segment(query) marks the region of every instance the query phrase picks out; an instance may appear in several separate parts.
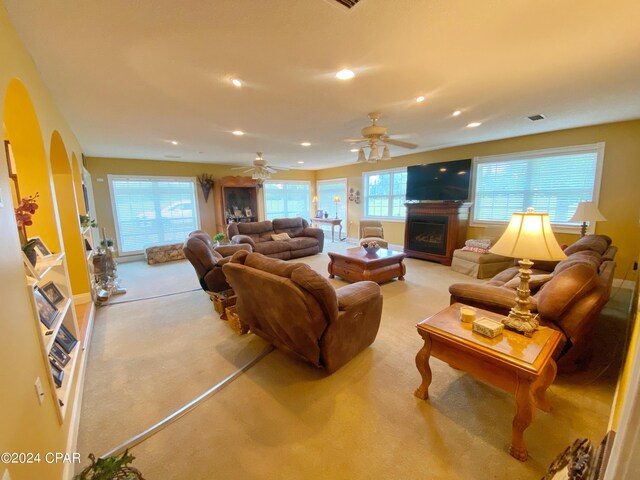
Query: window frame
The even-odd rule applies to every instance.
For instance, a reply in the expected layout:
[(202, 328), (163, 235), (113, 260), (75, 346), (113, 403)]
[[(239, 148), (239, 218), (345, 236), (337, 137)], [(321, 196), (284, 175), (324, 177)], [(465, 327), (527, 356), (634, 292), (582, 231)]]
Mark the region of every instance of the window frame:
[[(311, 183), (309, 180), (280, 180), (270, 179), (264, 181), (262, 189), (262, 193), (264, 209), (264, 219), (268, 221), (267, 200), (267, 190), (265, 185), (270, 184), (300, 184), (307, 185), (309, 190), (308, 201), (308, 210), (307, 215), (302, 217), (308, 221), (309, 214), (312, 204), (312, 199), (311, 192), (312, 194)], [(284, 217), (287, 218), (293, 218), (291, 217)]]
[(122, 242), (114, 192), (113, 189), (113, 180), (134, 179), (138, 181), (142, 180), (161, 181), (178, 181), (183, 182), (188, 181), (192, 183), (194, 187), (194, 200), (195, 210), (196, 230), (201, 228), (200, 214), (197, 187), (198, 183), (196, 177), (164, 176), (140, 175), (107, 174), (107, 178), (108, 182), (112, 213), (114, 221), (115, 234), (118, 244), (118, 255), (121, 257), (139, 255), (143, 253), (145, 249), (125, 252), (121, 250)]
[[(470, 199), (472, 203), (469, 222), (469, 226), (474, 227), (507, 226), (511, 218), (503, 221), (488, 221), (476, 220), (475, 215), (477, 180), (477, 168), (478, 164), (493, 162), (524, 160), (556, 155), (595, 151), (596, 155), (596, 161), (594, 183), (592, 194), (592, 201), (598, 204), (601, 184), (605, 150), (605, 142), (597, 142), (599, 143), (569, 146), (517, 152), (493, 155), (481, 156), (474, 156), (472, 162), (472, 173)], [(572, 224), (556, 223), (552, 222), (554, 232), (575, 234), (580, 232), (580, 224)], [(589, 222), (587, 233), (594, 233), (595, 229), (595, 222)]]
[[(396, 167), (388, 169), (367, 171), (362, 173), (362, 196), (361, 194), (363, 208), (361, 220), (378, 220), (388, 222), (406, 222), (406, 213), (402, 216), (375, 216), (367, 214), (368, 210), (369, 195), (368, 194), (368, 176), (373, 175), (378, 175), (391, 174), (390, 181), (390, 193), (386, 196), (389, 200), (389, 204), (391, 207), (393, 198), (400, 195), (393, 195), (393, 189), (392, 174), (397, 173), (407, 173), (407, 167)], [(403, 195), (405, 198), (403, 205), (406, 203), (406, 181), (405, 184), (405, 191)]]
[[(349, 188), (348, 179), (345, 177), (339, 177), (341, 178), (336, 178), (317, 180), (316, 183), (316, 194), (319, 198), (320, 185), (324, 184), (337, 183), (344, 183), (345, 189), (342, 195), (339, 195), (341, 204), (343, 205), (344, 211), (344, 218), (340, 218), (343, 220), (343, 226), (348, 225), (348, 192)], [(331, 212), (335, 211), (335, 202), (333, 211), (326, 211), (329, 213), (329, 218), (334, 218)], [(316, 212), (312, 212), (312, 217), (314, 217)]]

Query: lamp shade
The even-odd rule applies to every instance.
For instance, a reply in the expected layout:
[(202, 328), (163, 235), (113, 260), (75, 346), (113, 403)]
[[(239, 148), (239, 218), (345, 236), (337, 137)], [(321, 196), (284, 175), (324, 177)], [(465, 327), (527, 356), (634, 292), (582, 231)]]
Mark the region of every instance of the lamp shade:
[(338, 196), (334, 196), (333, 200), (335, 203), (339, 203), (340, 201), (340, 197)]
[(513, 213), (512, 218), (504, 233), (490, 250), (491, 253), (509, 257), (542, 260), (561, 260), (567, 258), (560, 247), (552, 231), (549, 217), (547, 213), (536, 213), (530, 209), (525, 213)]
[(574, 214), (569, 221), (572, 222), (586, 222), (601, 221), (605, 221), (606, 219), (599, 211), (595, 203), (593, 202), (579, 202), (576, 210)]
[(360, 162), (364, 162), (368, 161), (366, 159), (365, 153), (363, 148), (361, 147), (358, 152), (358, 157), (357, 161)]

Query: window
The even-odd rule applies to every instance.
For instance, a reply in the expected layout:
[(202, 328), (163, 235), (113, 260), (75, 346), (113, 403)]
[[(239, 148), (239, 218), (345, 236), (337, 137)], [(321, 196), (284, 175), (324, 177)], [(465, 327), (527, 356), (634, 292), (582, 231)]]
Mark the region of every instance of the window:
[(555, 225), (576, 226), (568, 221), (581, 201), (597, 201), (604, 148), (604, 144), (581, 146), (476, 158), (474, 168), (473, 220), (476, 224), (509, 222), (513, 212), (523, 211), (532, 206), (536, 211), (549, 213), (551, 221)]
[[(336, 206), (337, 208), (337, 217), (343, 220), (343, 225), (346, 225), (347, 200), (347, 183), (346, 179), (334, 179), (330, 180), (322, 180), (317, 182), (317, 196), (318, 198), (317, 209), (327, 212), (330, 218), (336, 218)], [(336, 205), (334, 197), (340, 197), (340, 202)]]
[(264, 184), (265, 213), (266, 219), (271, 220), (275, 218), (298, 217), (309, 218), (310, 206), (310, 183), (305, 181), (266, 181)]
[(108, 175), (120, 254), (140, 253), (148, 246), (180, 242), (184, 241), (190, 232), (199, 228), (197, 204), (195, 194), (195, 179), (184, 178), (122, 176)]
[(364, 198), (364, 218), (405, 218), (406, 213), (405, 200), (407, 176), (406, 168), (369, 172), (363, 174)]

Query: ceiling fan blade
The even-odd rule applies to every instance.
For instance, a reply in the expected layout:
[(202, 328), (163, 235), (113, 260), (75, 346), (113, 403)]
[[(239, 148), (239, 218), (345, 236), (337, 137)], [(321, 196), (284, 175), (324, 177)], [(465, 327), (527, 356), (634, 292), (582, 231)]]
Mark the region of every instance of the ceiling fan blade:
[(351, 138), (343, 140), (348, 143), (355, 143), (369, 141), (369, 139), (367, 138)]
[(272, 174), (277, 173), (277, 170), (269, 166), (264, 167), (264, 169), (268, 172)]
[(239, 170), (249, 168), (245, 166), (240, 166), (238, 167), (232, 167), (231, 170)]
[(418, 147), (418, 145), (416, 144), (411, 143), (398, 140), (396, 140), (389, 138), (384, 138), (381, 140), (385, 143), (401, 147), (410, 149), (414, 149)]
[(268, 166), (271, 168), (276, 170), (280, 170), (287, 171), (291, 169), (287, 167), (275, 166)]

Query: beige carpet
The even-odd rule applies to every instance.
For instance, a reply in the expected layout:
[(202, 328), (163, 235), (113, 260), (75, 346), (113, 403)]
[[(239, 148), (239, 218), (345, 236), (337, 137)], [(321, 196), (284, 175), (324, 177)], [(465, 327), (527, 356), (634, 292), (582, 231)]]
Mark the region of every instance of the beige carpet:
[[(522, 463), (507, 455), (515, 404), (512, 397), (432, 358), (433, 381), (428, 402), (412, 396), (421, 379), (413, 360), (422, 343), (414, 324), (448, 305), (448, 284), (472, 280), (436, 263), (407, 259), (406, 282), (394, 281), (383, 285), (384, 303), (381, 329), (374, 344), (330, 377), (275, 350), (222, 391), (173, 424), (133, 449), (136, 464), (149, 480), (158, 479), (432, 479), (539, 479), (555, 456), (578, 437), (587, 437), (598, 443), (606, 431), (619, 360), (612, 352), (618, 344), (613, 333), (625, 326), (618, 309), (603, 319), (599, 337), (607, 347), (599, 352), (588, 371), (571, 377), (559, 376), (547, 395), (554, 409), (550, 414), (538, 411), (532, 425), (524, 432), (531, 459)], [(90, 451), (103, 453), (131, 435), (157, 421), (159, 416), (201, 393), (204, 384), (254, 355), (265, 346), (256, 336), (235, 337), (210, 311), (201, 291), (153, 300), (113, 306), (98, 311), (82, 413), (80, 450), (83, 457)], [(329, 258), (324, 254), (301, 259), (325, 275)], [(171, 325), (161, 338), (148, 338), (155, 325)], [(167, 344), (179, 346), (180, 353), (165, 354)], [(165, 369), (154, 364), (161, 359), (169, 363)], [(335, 278), (335, 287), (346, 283)]]

